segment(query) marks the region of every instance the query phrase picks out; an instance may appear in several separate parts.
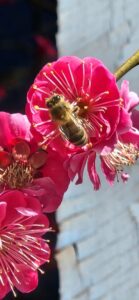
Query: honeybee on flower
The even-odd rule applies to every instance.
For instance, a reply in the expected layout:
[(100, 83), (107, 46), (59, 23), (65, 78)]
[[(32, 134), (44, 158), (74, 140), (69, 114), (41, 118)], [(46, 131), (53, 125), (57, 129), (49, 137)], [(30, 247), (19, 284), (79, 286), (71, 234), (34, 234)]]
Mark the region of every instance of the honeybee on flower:
[[(131, 120), (128, 113), (124, 108), (122, 99), (114, 76), (103, 64), (103, 63), (95, 58), (89, 57), (82, 59), (75, 57), (63, 57), (54, 62), (43, 67), (43, 68), (37, 76), (28, 93), (26, 111), (28, 117), (32, 125), (34, 134), (38, 134), (42, 137), (43, 145), (49, 144), (62, 154), (74, 152), (75, 153), (81, 148), (89, 149), (91, 146), (94, 151), (99, 153), (110, 152), (113, 148), (117, 141), (117, 134), (121, 131), (126, 132), (131, 126)], [(81, 133), (82, 130), (83, 142), (79, 138), (77, 144), (71, 137), (73, 137), (73, 132), (68, 126), (69, 131), (67, 134), (67, 118), (66, 121), (66, 127), (64, 122), (64, 124), (52, 115), (52, 110), (55, 106), (49, 107), (50, 99), (57, 99), (62, 99), (61, 103), (65, 105), (65, 110), (69, 112), (70, 120), (72, 120), (72, 124), (76, 124)], [(63, 108), (61, 108), (60, 114), (63, 118)], [(89, 144), (89, 148), (85, 146)]]
[[(132, 127), (126, 132), (122, 132), (118, 134), (118, 141), (114, 146), (113, 150), (107, 153), (99, 153), (98, 157), (100, 158), (101, 165), (101, 169), (109, 183), (113, 184), (116, 177), (119, 182), (120, 176), (124, 183), (128, 180), (129, 176), (126, 171), (126, 167), (130, 166), (135, 165), (139, 157), (139, 112), (135, 108), (139, 103), (139, 98), (137, 94), (129, 91), (129, 83), (124, 80), (121, 86), (120, 92), (120, 96), (121, 96), (123, 100), (123, 104), (125, 108), (129, 114), (132, 122)], [(96, 152), (91, 149), (87, 151), (78, 151), (78, 153), (70, 155), (70, 157), (65, 161), (65, 166), (68, 170), (69, 177), (72, 181), (76, 176), (77, 178), (76, 184), (82, 183), (83, 179), (83, 176), (85, 165), (87, 165), (87, 168), (90, 179), (92, 181), (95, 191), (99, 189), (101, 184), (99, 175), (96, 169), (96, 156), (97, 158)]]
[(46, 100), (46, 104), (48, 108), (51, 115), (53, 121), (57, 123), (59, 127), (59, 130), (62, 136), (71, 143), (78, 146), (83, 146), (87, 144), (88, 140), (88, 136), (83, 123), (81, 119), (79, 117), (79, 107), (75, 106), (74, 106), (66, 101), (64, 97), (57, 94), (56, 94)]
[[(128, 134), (131, 129), (133, 134), (131, 114), (129, 107), (133, 105), (135, 99), (136, 106), (139, 97), (129, 94), (127, 90), (121, 93), (117, 85), (115, 76), (105, 67), (103, 63), (95, 58), (89, 57), (82, 59), (72, 56), (67, 57), (63, 57), (52, 63), (45, 65), (36, 77), (34, 82), (29, 90), (27, 97), (26, 113), (32, 125), (32, 130), (34, 135), (42, 147), (49, 147), (56, 150), (63, 159), (64, 166), (68, 171), (69, 178), (73, 180), (77, 174), (78, 176), (76, 183), (81, 183), (82, 181), (84, 167), (87, 163), (88, 172), (95, 189), (100, 188), (100, 180), (95, 168), (96, 155), (99, 155), (103, 164), (102, 171), (105, 173), (106, 168), (104, 167), (106, 162), (106, 156), (110, 157), (110, 153), (116, 153), (115, 148), (121, 142), (124, 135)], [(115, 175), (117, 172), (117, 166), (114, 170)]]

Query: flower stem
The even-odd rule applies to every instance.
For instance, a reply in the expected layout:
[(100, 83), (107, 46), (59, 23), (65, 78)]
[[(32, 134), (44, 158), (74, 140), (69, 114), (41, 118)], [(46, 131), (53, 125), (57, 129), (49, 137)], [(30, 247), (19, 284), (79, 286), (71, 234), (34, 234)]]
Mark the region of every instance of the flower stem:
[(133, 68), (138, 65), (139, 65), (139, 50), (137, 51), (128, 59), (114, 72), (115, 78), (116, 76), (116, 81), (117, 81), (124, 75)]

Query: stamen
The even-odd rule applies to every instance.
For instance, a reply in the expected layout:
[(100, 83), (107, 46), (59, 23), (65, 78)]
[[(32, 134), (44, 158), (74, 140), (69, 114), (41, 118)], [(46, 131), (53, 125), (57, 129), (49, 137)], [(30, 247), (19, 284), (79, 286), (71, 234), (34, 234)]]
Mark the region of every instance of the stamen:
[(114, 172), (122, 172), (124, 167), (126, 166), (130, 166), (135, 164), (139, 156), (139, 151), (131, 144), (124, 144), (120, 142), (119, 141), (113, 152), (105, 156), (103, 156), (103, 159), (109, 168)]
[[(39, 126), (41, 126), (48, 123), (48, 121), (42, 121), (44, 122), (37, 123), (33, 124), (35, 123), (32, 124), (34, 128), (35, 128)], [(49, 120), (49, 122), (50, 122), (50, 121)]]
[(0, 274), (0, 281), (3, 286), (5, 286), (2, 276)]
[(38, 268), (38, 270), (41, 274), (45, 274), (45, 270), (44, 272), (41, 268)]
[(101, 93), (94, 98), (90, 99), (90, 103), (93, 102), (95, 102), (93, 103), (100, 101), (98, 100), (102, 100), (102, 96), (108, 95), (109, 93), (109, 91), (105, 91)]
[[(39, 146), (43, 147), (45, 143), (46, 144), (48, 145), (46, 147), (56, 138), (59, 136), (60, 136), (60, 131), (59, 133), (58, 129), (55, 130), (51, 132), (51, 133), (46, 136), (43, 137), (43, 141), (38, 143), (38, 147)], [(43, 149), (46, 150), (46, 148)]]
[(68, 88), (67, 90), (67, 83), (66, 85), (63, 79), (60, 75), (60, 74), (56, 72), (56, 69), (54, 73), (53, 71), (53, 75), (54, 77), (63, 88), (66, 94), (68, 93), (71, 98), (71, 94), (73, 97), (74, 95), (71, 90), (71, 88)]
[(46, 108), (39, 107), (38, 105), (34, 105), (34, 109), (40, 111), (48, 111), (48, 109)]
[(66, 76), (62, 70), (62, 74), (64, 77), (65, 81), (68, 86), (67, 90), (70, 92), (73, 97), (75, 97), (74, 93), (71, 88), (70, 84)]
[(83, 92), (84, 90), (85, 76), (85, 63), (86, 62), (82, 61), (82, 87), (81, 88)]
[(73, 74), (69, 63), (68, 62), (68, 67), (71, 79), (75, 89), (76, 95), (74, 96), (78, 97), (78, 92), (75, 82)]
[[(62, 86), (62, 90), (61, 87), (60, 88), (56, 83), (56, 82), (54, 82), (44, 71), (43, 75), (47, 78), (47, 80), (53, 84), (57, 89), (59, 89), (62, 94), (63, 94), (63, 88), (64, 88), (66, 92), (67, 92), (67, 91), (60, 81), (58, 80), (57, 80), (59, 84), (60, 82), (60, 85)], [(56, 80), (58, 78), (55, 76), (54, 75), (54, 71), (51, 71), (51, 75), (53, 75)]]
[(87, 91), (88, 89), (88, 94), (90, 94), (92, 82), (92, 66), (93, 66), (91, 62), (90, 67), (90, 76), (88, 82), (88, 88)]
[(41, 92), (42, 93), (46, 94), (48, 97), (49, 93), (50, 92), (47, 92), (41, 89), (36, 85), (34, 83), (33, 88), (33, 89)]

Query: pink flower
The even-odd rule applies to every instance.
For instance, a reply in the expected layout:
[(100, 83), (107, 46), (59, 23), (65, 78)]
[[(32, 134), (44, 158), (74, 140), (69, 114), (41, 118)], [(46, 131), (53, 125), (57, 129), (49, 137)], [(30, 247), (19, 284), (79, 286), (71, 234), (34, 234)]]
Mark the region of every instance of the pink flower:
[(63, 160), (59, 157), (57, 157), (57, 153), (51, 149), (47, 148), (47, 152), (39, 148), (30, 131), (30, 124), (26, 116), (19, 114), (10, 114), (2, 112), (0, 114), (0, 129), (1, 127), (0, 136), (0, 186), (1, 192), (6, 190), (17, 189), (21, 190), (25, 193), (32, 196), (37, 197), (40, 201), (42, 205), (43, 211), (48, 212), (54, 211), (58, 207), (61, 202), (63, 195), (67, 188), (70, 180), (69, 179), (66, 171), (63, 166)]
[[(123, 101), (124, 108), (130, 115), (132, 119), (134, 126), (138, 124), (137, 128), (132, 126), (125, 134), (121, 131), (118, 135), (118, 139), (112, 151), (104, 155), (104, 154), (99, 155), (101, 163), (101, 168), (103, 173), (104, 173), (107, 180), (112, 185), (116, 177), (119, 181), (119, 174), (124, 182), (128, 181), (129, 176), (124, 170), (127, 166), (131, 166), (135, 164), (139, 156), (139, 120), (139, 111), (135, 110), (135, 108), (139, 103), (139, 98), (137, 94), (129, 91), (128, 81), (123, 81), (121, 88), (120, 95)], [(83, 181), (83, 174), (85, 166), (87, 163), (87, 168), (90, 179), (94, 185), (94, 189), (97, 190), (100, 188), (100, 179), (95, 167), (96, 157), (96, 153), (91, 149), (86, 152), (81, 151), (73, 155), (66, 161), (65, 165), (68, 170), (69, 177), (73, 180), (78, 174), (78, 177), (76, 183), (77, 185)]]
[(137, 148), (131, 143), (126, 144), (119, 141), (112, 152), (105, 156), (100, 156), (101, 162), (101, 166), (102, 170), (106, 177), (106, 178), (110, 184), (113, 184), (116, 176), (118, 181), (119, 181), (119, 174), (124, 183), (125, 182), (128, 180), (129, 176), (125, 171), (125, 168), (133, 165), (137, 163), (136, 162), (139, 156), (139, 152)]
[(43, 234), (50, 230), (49, 227), (49, 222), (47, 217), (41, 213), (41, 206), (37, 199), (25, 195), (19, 191), (15, 190), (6, 192), (0, 195), (0, 299), (3, 299), (11, 289), (13, 293), (16, 296), (15, 288), (24, 293), (29, 293), (37, 287), (38, 283), (38, 270), (43, 273), (42, 269), (39, 268), (44, 263), (49, 261), (50, 254), (50, 250), (48, 245), (42, 237)]
[(81, 151), (77, 153), (70, 156), (65, 162), (65, 167), (68, 171), (69, 178), (73, 181), (75, 177), (77, 177), (76, 182), (76, 184), (81, 184), (83, 181), (83, 176), (85, 167), (87, 164), (87, 169), (89, 177), (94, 186), (94, 190), (98, 190), (100, 187), (100, 179), (97, 173), (95, 164), (96, 158), (96, 154), (94, 151), (90, 150), (82, 152)]
[(139, 103), (139, 98), (137, 94), (136, 93), (129, 90), (129, 85), (128, 81), (124, 80), (121, 86), (120, 95), (123, 100), (124, 107), (130, 115), (132, 120), (133, 126), (125, 133), (119, 134), (118, 138), (118, 142), (115, 146), (115, 149), (109, 154), (105, 156), (101, 156), (101, 166), (107, 180), (112, 184), (114, 182), (115, 176), (116, 178), (120, 174), (123, 181), (127, 181), (129, 177), (129, 175), (124, 171), (125, 167), (130, 166), (135, 164), (139, 156), (139, 126), (137, 129), (137, 115), (139, 116), (136, 109), (135, 108)]
[(129, 85), (128, 81), (124, 80), (121, 86), (121, 91), (120, 91), (122, 99), (123, 97), (125, 107), (126, 109), (129, 113), (131, 117), (132, 122), (132, 126), (128, 131), (123, 134), (119, 136), (120, 141), (121, 141), (124, 143), (131, 143), (135, 145), (135, 147), (139, 148), (139, 113), (137, 109), (135, 109), (139, 104), (139, 98), (137, 94), (135, 92), (129, 91)]
[[(40, 72), (36, 78), (28, 93), (28, 100), (26, 110), (29, 119), (36, 133), (36, 139), (40, 135), (43, 139), (43, 144), (48, 144), (65, 156), (69, 153), (76, 153), (84, 148), (88, 151), (88, 147), (92, 147), (93, 151), (103, 154), (106, 154), (113, 150), (114, 146), (117, 141), (117, 135), (122, 132), (126, 132), (132, 125), (130, 117), (128, 113), (123, 106), (122, 100), (118, 88), (116, 84), (114, 75), (104, 66), (102, 62), (94, 58), (89, 57), (82, 59), (75, 57), (62, 57), (55, 62), (47, 64)], [(68, 133), (71, 129), (65, 134), (66, 129), (64, 129), (65, 119), (62, 124), (63, 117), (61, 107), (59, 111), (59, 120), (55, 119), (47, 102), (54, 97), (61, 96), (65, 105), (70, 114), (70, 120), (77, 125), (77, 132), (75, 137)], [(82, 129), (83, 140), (77, 140), (77, 133), (79, 137)]]

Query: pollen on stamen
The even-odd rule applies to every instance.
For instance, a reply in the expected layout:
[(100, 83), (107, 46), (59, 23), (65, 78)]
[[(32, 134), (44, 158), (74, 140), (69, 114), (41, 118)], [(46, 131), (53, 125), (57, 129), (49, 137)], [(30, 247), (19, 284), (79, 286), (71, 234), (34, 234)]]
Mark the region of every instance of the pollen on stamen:
[(86, 144), (84, 148), (88, 150), (92, 149), (93, 145), (91, 142), (87, 144)]
[(39, 107), (38, 105), (34, 105), (34, 109), (40, 111), (48, 111), (48, 109), (46, 108)]
[(37, 110), (41, 109), (40, 108), (38, 105), (34, 105), (34, 109)]
[(41, 126), (49, 122), (45, 121), (44, 122), (36, 123), (36, 124), (34, 123), (31, 125), (35, 128), (39, 126)]
[(48, 96), (49, 94), (49, 93), (43, 90), (36, 85), (34, 83), (33, 88), (33, 89), (42, 93)]
[(33, 89), (37, 89), (37, 85), (33, 84)]
[(124, 102), (122, 98), (120, 98), (119, 101), (120, 108), (121, 107), (125, 106), (124, 105), (124, 103), (122, 102)]

